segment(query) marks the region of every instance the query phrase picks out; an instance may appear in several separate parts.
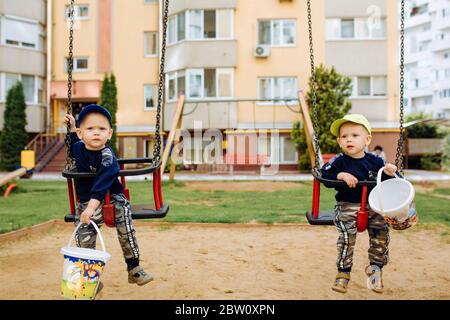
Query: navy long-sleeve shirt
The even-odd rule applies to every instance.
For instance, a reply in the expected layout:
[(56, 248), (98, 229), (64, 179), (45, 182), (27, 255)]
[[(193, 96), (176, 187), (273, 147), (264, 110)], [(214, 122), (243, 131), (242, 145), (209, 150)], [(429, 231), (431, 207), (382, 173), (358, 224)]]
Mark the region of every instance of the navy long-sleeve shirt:
[(97, 151), (93, 151), (86, 149), (84, 142), (77, 137), (76, 133), (71, 133), (71, 154), (75, 159), (77, 172), (91, 172), (96, 173), (96, 178), (80, 178), (76, 179), (76, 192), (80, 202), (86, 202), (92, 199), (96, 199), (100, 201), (104, 200), (106, 194), (109, 190), (111, 194), (118, 194), (123, 192), (123, 187), (118, 179), (118, 175), (120, 168), (114, 153), (109, 146)]
[[(337, 180), (337, 175), (342, 172), (345, 172), (353, 175), (360, 181), (369, 180), (373, 180), (377, 175), (379, 169), (385, 166), (385, 161), (380, 157), (366, 152), (363, 158), (353, 158), (345, 154), (341, 153), (322, 166), (321, 172), (323, 178), (331, 180)], [(362, 187), (358, 186), (354, 188), (350, 188), (347, 186), (343, 187), (335, 187), (336, 193), (335, 197), (337, 201), (356, 203), (360, 203), (362, 195)], [(391, 178), (383, 172), (382, 175), (382, 181)], [(374, 187), (368, 187), (368, 195), (373, 188)]]

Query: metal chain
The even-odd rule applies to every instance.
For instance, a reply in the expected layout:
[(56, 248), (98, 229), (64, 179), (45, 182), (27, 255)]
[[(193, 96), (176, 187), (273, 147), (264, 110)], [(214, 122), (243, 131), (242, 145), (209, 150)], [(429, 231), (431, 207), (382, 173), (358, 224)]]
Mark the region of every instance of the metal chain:
[[(72, 115), (72, 82), (73, 60), (73, 37), (74, 15), (75, 12), (74, 7), (74, 1), (76, 0), (71, 0), (69, 8), (68, 16), (69, 20), (69, 45), (68, 68), (68, 91), (67, 110), (67, 114)], [(67, 152), (65, 169), (69, 171), (75, 169), (75, 159), (71, 155), (71, 125), (69, 121), (67, 124), (67, 130), (65, 139), (65, 143)]]
[(168, 12), (169, 8), (169, 0), (165, 0), (163, 11), (163, 16), (162, 20), (163, 32), (161, 46), (161, 52), (159, 76), (158, 101), (155, 130), (155, 135), (156, 141), (155, 146), (153, 152), (153, 159), (152, 159), (154, 163), (160, 161), (161, 157), (161, 147), (162, 141), (160, 132), (161, 112), (164, 101), (165, 74), (164, 70), (165, 64), (166, 47), (167, 37)]
[(319, 158), (319, 152), (320, 148), (318, 138), (318, 132), (319, 128), (318, 119), (317, 100), (316, 85), (316, 78), (314, 61), (313, 38), (312, 25), (311, 4), (311, 0), (308, 0), (307, 3), (308, 22), (309, 40), (310, 59), (311, 73), (311, 80), (312, 98), (313, 120), (313, 125), (314, 131), (313, 138), (315, 158), (314, 169), (315, 171), (319, 171), (320, 167)]
[(399, 171), (399, 172), (403, 174), (403, 170), (404, 164), (403, 154), (405, 139), (405, 133), (403, 125), (404, 123), (404, 36), (405, 32), (404, 28), (405, 10), (405, 4), (404, 0), (401, 0), (401, 15), (400, 34), (400, 127), (399, 138), (397, 148), (396, 158), (395, 163)]

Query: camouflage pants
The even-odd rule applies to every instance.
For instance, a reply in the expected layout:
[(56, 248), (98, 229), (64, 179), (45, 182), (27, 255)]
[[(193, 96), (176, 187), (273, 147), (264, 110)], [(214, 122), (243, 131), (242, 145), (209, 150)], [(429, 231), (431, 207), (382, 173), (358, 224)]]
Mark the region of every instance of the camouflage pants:
[[(111, 204), (113, 204), (115, 208), (115, 224), (120, 245), (125, 259), (132, 259), (139, 258), (139, 249), (131, 216), (131, 212), (130, 203), (123, 194), (111, 194)], [(96, 243), (97, 233), (92, 224), (87, 225), (83, 225), (79, 228), (75, 238), (78, 247), (89, 248), (96, 248)], [(100, 227), (104, 222), (102, 208), (104, 202), (102, 202), (97, 209), (91, 219), (93, 221)], [(88, 202), (81, 203), (79, 202), (77, 206), (75, 218), (75, 227), (79, 224), (80, 214), (86, 209)]]
[[(356, 214), (359, 209), (360, 205), (355, 203), (342, 202), (338, 202), (335, 208), (336, 215), (334, 221), (339, 233), (339, 237), (337, 243), (338, 254), (337, 259), (337, 267), (339, 270), (346, 269), (351, 269), (353, 262), (353, 257), (354, 247), (356, 243), (357, 230), (356, 221)], [(367, 230), (369, 234), (369, 244), (368, 257), (371, 265), (385, 266), (388, 262), (389, 229), (388, 225), (382, 216), (367, 207), (368, 213), (368, 223)]]

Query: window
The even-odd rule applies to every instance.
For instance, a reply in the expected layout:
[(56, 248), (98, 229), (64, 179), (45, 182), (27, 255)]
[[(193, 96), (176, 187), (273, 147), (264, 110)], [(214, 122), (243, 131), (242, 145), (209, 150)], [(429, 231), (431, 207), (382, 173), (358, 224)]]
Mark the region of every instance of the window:
[(158, 33), (156, 32), (144, 32), (144, 56), (147, 57), (156, 56), (158, 52)]
[[(74, 19), (77, 20), (85, 20), (89, 18), (89, 6), (87, 5), (75, 5), (74, 8)], [(65, 19), (68, 19), (69, 15), (70, 6), (66, 4), (65, 9)]]
[(0, 17), (1, 31), (0, 39), (2, 39), (1, 44), (26, 48), (33, 49), (38, 49), (40, 30), (38, 24), (4, 17)]
[[(88, 58), (82, 57), (74, 57), (73, 60), (73, 72), (81, 72), (88, 71)], [(68, 70), (69, 60), (70, 59), (66, 58), (65, 63), (65, 69), (66, 73)]]
[(215, 69), (211, 68), (205, 69), (189, 69), (185, 71), (179, 71), (168, 74), (167, 87), (167, 98), (170, 102), (176, 100), (178, 93), (182, 92), (186, 94), (187, 98), (195, 99), (202, 98), (231, 98), (233, 95), (233, 69), (225, 68), (219, 68)]
[(263, 44), (275, 46), (294, 46), (296, 42), (296, 20), (262, 20), (258, 22), (258, 44)]
[(36, 101), (35, 96), (36, 89), (35, 86), (35, 76), (23, 75), (21, 77), (21, 81), (23, 85), (24, 89), (25, 99), (26, 102), (32, 102)]
[(354, 38), (354, 19), (342, 19), (341, 22), (341, 38)]
[(147, 4), (158, 3), (159, 0), (144, 0), (144, 3)]
[(146, 84), (148, 85), (144, 85), (144, 110), (147, 110), (155, 108), (157, 103), (157, 87), (156, 85)]
[(43, 80), (33, 75), (29, 75), (6, 73), (0, 74), (3, 85), (3, 90), (0, 94), (1, 100), (6, 100), (8, 93), (13, 86), (17, 84), (17, 82), (21, 82), (23, 87), (24, 92), (25, 100), (27, 104), (33, 104), (42, 103), (43, 99), (39, 96), (40, 94), (43, 96)]
[(270, 78), (258, 78), (258, 99), (266, 100), (283, 99), (289, 99), (296, 100), (297, 84), (297, 79), (294, 77), (274, 77)]
[(269, 136), (258, 136), (258, 155), (263, 158), (267, 156), (271, 163), (293, 164), (297, 162), (298, 155), (295, 144), (290, 137), (284, 136), (279, 137)]
[(353, 79), (353, 88), (352, 97), (385, 97), (387, 93), (387, 76), (358, 76)]
[(282, 148), (283, 152), (282, 153), (281, 162), (286, 163), (295, 163), (297, 158), (297, 152), (295, 144), (290, 137), (281, 137), (282, 141)]
[(20, 82), (19, 75), (17, 74), (6, 73), (5, 76), (5, 86), (4, 95), (3, 95), (5, 99), (6, 100), (8, 92), (19, 80)]
[(381, 39), (386, 37), (386, 18), (381, 18), (369, 23), (369, 20), (365, 17), (363, 18), (345, 18), (347, 19), (334, 18), (326, 19), (326, 36), (327, 40), (344, 39)]
[(169, 45), (186, 39), (189, 40), (214, 39), (228, 39), (232, 38), (232, 15), (233, 11), (228, 9), (221, 10), (189, 10), (169, 17), (169, 32)]

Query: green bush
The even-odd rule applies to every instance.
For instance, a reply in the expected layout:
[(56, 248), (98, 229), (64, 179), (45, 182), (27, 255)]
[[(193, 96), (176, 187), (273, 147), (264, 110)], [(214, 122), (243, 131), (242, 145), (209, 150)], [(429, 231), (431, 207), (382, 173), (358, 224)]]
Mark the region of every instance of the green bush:
[(424, 154), (420, 159), (421, 167), (426, 170), (440, 170), (442, 166), (442, 159), (440, 155), (432, 154)]

